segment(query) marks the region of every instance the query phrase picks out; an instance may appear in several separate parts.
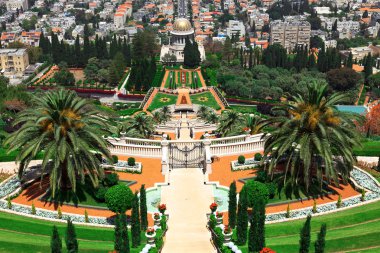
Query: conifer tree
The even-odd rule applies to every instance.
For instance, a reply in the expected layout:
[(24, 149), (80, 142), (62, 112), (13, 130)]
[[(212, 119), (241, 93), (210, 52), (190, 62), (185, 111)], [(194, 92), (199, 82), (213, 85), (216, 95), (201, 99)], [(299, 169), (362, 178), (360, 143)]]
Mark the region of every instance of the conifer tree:
[(244, 188), (240, 191), (239, 198), (238, 208), (237, 217), (237, 229), (236, 227), (237, 235), (237, 244), (239, 245), (243, 245), (246, 243), (247, 239), (248, 218), (247, 208), (248, 206), (247, 194), (245, 188), (243, 187)]
[(75, 228), (74, 225), (70, 219), (69, 218), (67, 222), (66, 239), (65, 237), (67, 252), (70, 253), (77, 253), (78, 251), (78, 242), (76, 236)]
[(135, 194), (135, 198), (132, 209), (131, 218), (131, 222), (132, 242), (132, 247), (135, 248), (139, 246), (141, 241), (140, 234), (141, 236), (140, 229), (139, 207), (139, 200), (137, 192)]
[(317, 239), (315, 243), (315, 253), (324, 253), (325, 249), (325, 244), (326, 228), (327, 230), (326, 224), (322, 224), (321, 229), (320, 227), (320, 232), (318, 234)]
[(351, 68), (352, 68), (353, 64), (353, 57), (352, 52), (350, 52), (346, 62), (346, 67)]
[(114, 245), (114, 250), (116, 251), (120, 251), (122, 243), (121, 231), (120, 224), (120, 215), (116, 215), (114, 223), (115, 227), (114, 228), (114, 238), (115, 236)]
[(236, 183), (235, 181), (230, 184), (229, 193), (229, 202), (228, 211), (229, 225), (231, 228), (235, 228), (236, 224), (236, 216), (237, 206), (236, 187)]
[(253, 218), (251, 218), (250, 223), (250, 225), (248, 235), (248, 252), (256, 252), (254, 251), (255, 245), (254, 247), (255, 239), (254, 241), (255, 231), (254, 232), (255, 228), (253, 221)]
[(143, 184), (140, 189), (140, 214), (141, 230), (145, 231), (146, 230), (148, 225), (147, 212), (146, 194), (145, 185)]
[(121, 233), (120, 231), (121, 237), (121, 243), (122, 241), (121, 247), (119, 251), (119, 253), (130, 253), (129, 239), (127, 222), (127, 218), (125, 213), (121, 213), (123, 214), (120, 214), (120, 225)]
[(300, 239), (299, 244), (300, 242), (300, 247), (299, 252), (302, 253), (308, 253), (309, 251), (311, 237), (310, 233), (311, 227), (310, 222), (311, 224), (311, 215), (308, 215), (303, 227), (300, 232)]
[(51, 253), (61, 253), (62, 251), (62, 242), (61, 240), (56, 226), (54, 224), (53, 228), (53, 232), (51, 238)]

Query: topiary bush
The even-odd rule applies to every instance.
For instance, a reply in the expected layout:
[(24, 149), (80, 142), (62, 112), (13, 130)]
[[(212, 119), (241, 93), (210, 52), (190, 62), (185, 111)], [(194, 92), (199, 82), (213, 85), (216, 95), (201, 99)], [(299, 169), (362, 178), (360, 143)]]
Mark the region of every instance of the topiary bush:
[(269, 198), (269, 194), (268, 187), (263, 183), (257, 181), (251, 180), (250, 180), (245, 183), (244, 187), (247, 193), (248, 203), (248, 207), (253, 207), (254, 203), (259, 199), (262, 199), (266, 205), (266, 202), (267, 204)]
[(112, 160), (113, 164), (117, 163), (118, 161), (118, 156), (114, 155), (112, 155)]
[(242, 155), (238, 157), (238, 163), (241, 164), (245, 164), (245, 156)]
[(268, 187), (269, 199), (273, 199), (275, 195), (277, 188), (278, 188), (276, 183), (272, 182), (270, 183), (266, 183), (267, 189)]
[(254, 160), (257, 161), (261, 161), (262, 157), (263, 156), (259, 153), (256, 153), (254, 156)]
[(209, 220), (209, 225), (210, 229), (214, 230), (217, 222), (216, 219), (215, 215), (213, 214), (211, 214)]
[(127, 161), (128, 162), (128, 166), (135, 166), (135, 158), (133, 157), (129, 157)]
[(104, 182), (107, 186), (111, 187), (118, 184), (119, 180), (119, 177), (117, 173), (110, 173), (105, 175)]
[(215, 231), (216, 236), (216, 240), (215, 243), (217, 247), (217, 248), (221, 249), (223, 247), (224, 237), (223, 233), (221, 228), (217, 227), (214, 231)]
[(267, 172), (264, 170), (259, 170), (257, 173), (257, 175), (255, 179), (255, 181), (261, 182), (264, 183), (267, 181)]
[(105, 200), (107, 204), (108, 209), (118, 214), (123, 213), (132, 208), (132, 206), (134, 199), (134, 195), (130, 188), (123, 184), (119, 184), (121, 185), (116, 185), (108, 189), (105, 195)]

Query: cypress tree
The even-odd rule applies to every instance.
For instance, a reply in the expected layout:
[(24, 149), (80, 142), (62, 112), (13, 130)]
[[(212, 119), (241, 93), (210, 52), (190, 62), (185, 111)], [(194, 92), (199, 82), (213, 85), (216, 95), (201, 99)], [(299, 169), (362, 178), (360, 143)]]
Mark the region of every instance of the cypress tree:
[(351, 52), (350, 53), (346, 62), (346, 67), (351, 68), (352, 68), (353, 64), (353, 56)]
[(236, 224), (237, 199), (236, 194), (236, 183), (235, 181), (230, 184), (229, 193), (229, 200), (228, 211), (229, 225), (231, 228), (235, 228)]
[(248, 252), (255, 252), (254, 249), (255, 247), (254, 246), (255, 240), (254, 242), (255, 230), (254, 232), (255, 228), (253, 221), (253, 217), (252, 219), (251, 217), (249, 230), (248, 237)]
[(147, 212), (146, 194), (145, 185), (143, 184), (140, 189), (140, 214), (141, 230), (145, 231), (146, 230), (148, 225)]
[(193, 50), (193, 46), (189, 38), (187, 38), (185, 39), (184, 56), (184, 65), (190, 67), (194, 67), (195, 63), (194, 64), (195, 58), (194, 52)]
[(130, 253), (129, 238), (128, 233), (127, 218), (125, 213), (121, 213), (123, 214), (120, 214), (120, 230), (121, 230), (120, 234), (122, 239), (121, 240), (122, 243), (121, 246), (119, 253)]
[(372, 58), (371, 53), (368, 53), (367, 57), (365, 59), (363, 64), (364, 66), (364, 70), (365, 82), (368, 83), (368, 78), (371, 74), (372, 75), (373, 70), (372, 67), (373, 69), (372, 62)]
[(249, 69), (252, 69), (253, 65), (253, 51), (252, 47), (249, 47), (249, 61), (248, 65)]
[(265, 212), (265, 208), (266, 204), (262, 198), (261, 200), (257, 202), (258, 206), (256, 207), (258, 215), (257, 234), (256, 233), (257, 241), (257, 247), (258, 251), (261, 251), (265, 246), (265, 221), (266, 217)]
[(132, 222), (131, 226), (132, 238), (132, 247), (135, 248), (139, 246), (141, 241), (140, 235), (140, 228), (139, 209), (139, 199), (136, 191), (135, 195), (135, 199), (133, 204), (131, 216)]
[(245, 189), (244, 186), (240, 193), (239, 198), (238, 208), (237, 217), (237, 226), (236, 230), (237, 232), (237, 244), (239, 245), (243, 245), (246, 243), (247, 239), (248, 220), (247, 205), (248, 205), (247, 194)]
[(300, 247), (299, 252), (302, 253), (308, 253), (309, 251), (311, 237), (310, 232), (311, 228), (310, 224), (311, 222), (311, 215), (308, 215), (305, 223), (303, 227), (300, 232), (300, 239), (299, 244), (300, 242)]
[(53, 232), (51, 238), (51, 253), (61, 253), (62, 251), (62, 242), (61, 240), (56, 226), (54, 224), (53, 228)]
[(118, 215), (116, 215), (115, 220), (114, 235), (115, 239), (114, 244), (114, 250), (116, 251), (120, 251), (122, 243), (121, 231), (120, 226), (120, 216)]
[(325, 244), (326, 228), (327, 230), (326, 224), (322, 224), (321, 229), (320, 227), (320, 232), (318, 234), (317, 239), (315, 243), (315, 253), (324, 253), (325, 249)]
[(66, 244), (67, 252), (70, 253), (77, 253), (78, 251), (78, 242), (76, 236), (75, 228), (74, 225), (70, 219), (68, 219), (67, 224), (66, 236), (65, 241), (66, 239)]
[(324, 47), (321, 48), (323, 49), (319, 52), (318, 57), (318, 63), (317, 61), (318, 70), (321, 72), (326, 72), (326, 56)]

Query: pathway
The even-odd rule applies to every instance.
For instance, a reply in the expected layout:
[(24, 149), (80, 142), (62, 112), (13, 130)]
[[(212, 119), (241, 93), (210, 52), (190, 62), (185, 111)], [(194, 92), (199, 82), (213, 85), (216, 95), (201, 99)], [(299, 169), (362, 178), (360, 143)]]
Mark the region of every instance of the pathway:
[(154, 89), (148, 100), (145, 104), (143, 108), (143, 111), (146, 112), (152, 102), (154, 98), (158, 92), (158, 90), (159, 89), (155, 88)]
[(206, 253), (216, 252), (210, 241), (211, 236), (206, 227), (207, 221), (206, 213), (209, 213), (209, 206), (213, 201), (213, 197), (212, 186), (203, 184), (203, 174), (200, 168), (190, 168), (186, 169), (174, 169), (170, 174), (170, 179), (171, 183), (169, 187), (162, 187), (162, 203), (167, 203), (169, 217), (168, 224), (168, 230), (162, 253), (172, 253), (177, 252), (185, 253), (189, 252)]
[(180, 136), (179, 140), (191, 140), (192, 138), (190, 136), (190, 129), (188, 127), (188, 121), (186, 117), (186, 114), (182, 114), (180, 129)]
[(220, 111), (221, 111), (225, 110), (225, 106), (224, 105), (218, 96), (216, 92), (212, 86), (209, 90), (212, 94), (214, 97), (216, 101), (219, 105), (221, 107)]
[(186, 105), (187, 105), (191, 106), (192, 104), (191, 99), (189, 94), (189, 90), (185, 88), (181, 88), (183, 89), (178, 89), (178, 95), (176, 103), (177, 107), (179, 105), (185, 105), (181, 103), (182, 101), (182, 97), (185, 96), (186, 100)]

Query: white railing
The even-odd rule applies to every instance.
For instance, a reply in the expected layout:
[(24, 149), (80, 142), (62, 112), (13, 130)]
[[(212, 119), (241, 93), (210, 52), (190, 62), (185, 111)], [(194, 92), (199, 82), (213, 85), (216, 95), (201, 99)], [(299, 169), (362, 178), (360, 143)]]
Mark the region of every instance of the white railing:
[(256, 139), (252, 140), (248, 140), (244, 142), (234, 143), (225, 144), (211, 145), (211, 148), (210, 146), (212, 156), (224, 156), (236, 154), (241, 154), (255, 152), (259, 152), (263, 150), (264, 148), (264, 140), (259, 140)]
[(227, 137), (215, 139), (211, 139), (211, 145), (228, 144), (244, 142), (246, 140), (247, 136), (248, 135), (241, 135), (237, 136)]
[(148, 146), (121, 144), (113, 144), (115, 145), (109, 147), (111, 154), (116, 154), (120, 155), (133, 156), (147, 157), (160, 158), (162, 157), (162, 150), (161, 146)]

